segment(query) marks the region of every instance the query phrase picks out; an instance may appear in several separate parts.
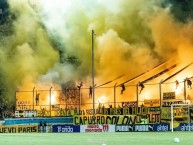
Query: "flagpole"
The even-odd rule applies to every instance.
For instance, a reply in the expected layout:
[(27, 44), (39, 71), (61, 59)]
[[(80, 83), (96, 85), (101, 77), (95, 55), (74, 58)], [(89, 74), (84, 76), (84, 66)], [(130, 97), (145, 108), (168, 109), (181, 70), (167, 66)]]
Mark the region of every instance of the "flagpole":
[(33, 104), (33, 112), (34, 110), (34, 96), (35, 86), (33, 89), (33, 102), (32, 100)]
[(50, 111), (50, 118), (51, 116), (51, 102), (52, 104), (51, 100), (52, 96), (51, 89), (52, 91), (52, 87), (51, 85), (49, 92), (50, 90), (50, 100), (49, 101), (50, 105), (49, 103)]
[(95, 86), (94, 83), (95, 85), (94, 80), (94, 36), (95, 34), (93, 29), (92, 31), (92, 94), (93, 108), (93, 123), (95, 123)]

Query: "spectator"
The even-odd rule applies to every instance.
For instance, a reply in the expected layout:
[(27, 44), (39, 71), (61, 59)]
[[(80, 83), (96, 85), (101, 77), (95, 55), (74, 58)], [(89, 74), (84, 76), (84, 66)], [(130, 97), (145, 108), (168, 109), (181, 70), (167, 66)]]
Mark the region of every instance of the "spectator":
[(83, 85), (83, 82), (81, 82), (78, 86), (77, 84), (77, 88), (80, 90)]
[(125, 90), (125, 85), (123, 84), (121, 84), (122, 90), (121, 89), (121, 93), (122, 95)]
[(90, 86), (89, 91), (89, 99), (93, 98), (92, 97), (92, 86)]
[(44, 132), (47, 132), (47, 124), (45, 120), (44, 123), (44, 127), (43, 125)]
[(36, 106), (39, 105), (39, 96), (40, 94), (36, 92)]
[(43, 125), (42, 121), (40, 121), (39, 126), (39, 131), (42, 132), (43, 130)]
[(143, 83), (141, 82), (138, 83), (138, 84), (141, 88), (139, 94), (141, 93), (141, 92), (145, 87)]
[(187, 78), (187, 84), (188, 88), (192, 89), (192, 84), (191, 80)]
[(177, 89), (179, 85), (179, 81), (178, 80), (174, 81), (176, 82), (176, 89)]

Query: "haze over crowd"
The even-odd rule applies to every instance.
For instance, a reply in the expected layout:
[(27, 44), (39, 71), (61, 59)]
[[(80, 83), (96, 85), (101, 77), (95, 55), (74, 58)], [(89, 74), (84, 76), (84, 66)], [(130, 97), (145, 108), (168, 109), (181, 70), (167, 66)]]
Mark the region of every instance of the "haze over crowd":
[(91, 86), (91, 68), (92, 64), (91, 53), (91, 31), (95, 30), (95, 79), (97, 86), (121, 75), (128, 75), (128, 79), (148, 70), (165, 61), (172, 59), (179, 62), (188, 62), (192, 61), (193, 47), (193, 25), (191, 9), (192, 1), (187, 1), (179, 2), (176, 0), (115, 0), (97, 0), (93, 1), (85, 0), (72, 0), (74, 1), (60, 0), (51, 1), (43, 0), (21, 0), (17, 1), (13, 0), (8, 0), (8, 10), (10, 14), (6, 19), (8, 20), (7, 24), (0, 24), (4, 30), (0, 39), (0, 63), (1, 77), (3, 84), (5, 98), (11, 100), (15, 100), (15, 90), (32, 90), (34, 86), (40, 89), (44, 88), (47, 89), (51, 86), (60, 88), (62, 84), (72, 81), (77, 83), (83, 82), (85, 87)]

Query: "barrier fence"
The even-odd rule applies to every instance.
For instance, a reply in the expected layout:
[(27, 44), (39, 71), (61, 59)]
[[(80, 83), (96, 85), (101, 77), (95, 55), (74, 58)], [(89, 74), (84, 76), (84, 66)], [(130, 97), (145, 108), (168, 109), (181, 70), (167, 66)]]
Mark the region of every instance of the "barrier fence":
[[(171, 131), (171, 127), (169, 123), (164, 123), (160, 124), (144, 124), (124, 125), (111, 125), (107, 124), (99, 125), (95, 124), (83, 125), (79, 125), (61, 124), (57, 124), (49, 125), (51, 124), (43, 125), (35, 124), (37, 125), (20, 125), (18, 126), (14, 125), (4, 126), (0, 126), (0, 133), (41, 133), (46, 132), (46, 133), (50, 132), (57, 133), (78, 133), (95, 132), (99, 133), (104, 132), (147, 132), (166, 132)], [(193, 124), (189, 125), (185, 123), (180, 123), (175, 129), (174, 127), (174, 131), (188, 131), (193, 131)], [(189, 126), (191, 128), (190, 130), (189, 130)]]
[(180, 100), (182, 104), (185, 102), (192, 103), (193, 98), (191, 95), (193, 92), (192, 86), (187, 85), (185, 81), (180, 82), (176, 83), (176, 81), (172, 82), (167, 82), (162, 83), (155, 83), (151, 84), (145, 83), (142, 88), (136, 81), (136, 85), (130, 85), (125, 84), (124, 89), (120, 86), (116, 86), (104, 87), (103, 86), (95, 88), (95, 102), (93, 105), (93, 100), (92, 95), (90, 92), (90, 88), (81, 88), (79, 89), (75, 87), (73, 88), (68, 88), (61, 90), (57, 90), (52, 87), (46, 90), (39, 90), (34, 88), (28, 91), (20, 90), (16, 91), (16, 110), (44, 110), (52, 116), (52, 111), (61, 109), (76, 109), (80, 110), (85, 109), (92, 109), (94, 104), (95, 108), (103, 107), (106, 108), (115, 108), (124, 107), (124, 105), (130, 105), (134, 102), (137, 107), (143, 105), (146, 107), (160, 107), (165, 106), (169, 103)]

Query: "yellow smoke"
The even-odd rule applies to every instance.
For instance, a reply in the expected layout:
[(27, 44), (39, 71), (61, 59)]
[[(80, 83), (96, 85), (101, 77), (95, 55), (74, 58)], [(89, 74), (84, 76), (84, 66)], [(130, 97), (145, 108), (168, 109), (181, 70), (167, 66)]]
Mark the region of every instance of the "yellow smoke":
[[(95, 67), (96, 83), (98, 85), (124, 74), (125, 78), (119, 82), (124, 81), (150, 69), (161, 62), (174, 58), (181, 61), (191, 61), (192, 47), (192, 35), (193, 31), (192, 20), (185, 24), (177, 21), (171, 13), (169, 7), (165, 8), (161, 7), (161, 1), (145, 0), (124, 0), (114, 3), (109, 0), (105, 1), (98, 0), (93, 2), (88, 0), (79, 1), (75, 0), (70, 2), (61, 0), (51, 1), (39, 0), (39, 2), (22, 0), (17, 1), (13, 0), (9, 0), (10, 10), (17, 17), (13, 20), (12, 29), (12, 35), (5, 37), (6, 44), (0, 47), (0, 52), (2, 63), (1, 67), (5, 73), (5, 78), (7, 81), (7, 96), (13, 98), (13, 93), (15, 89), (26, 90), (31, 90), (39, 83), (47, 82), (48, 83), (62, 84), (70, 80), (80, 80), (85, 82), (84, 87), (89, 87), (91, 84), (91, 29), (95, 30)], [(62, 64), (58, 61), (60, 60), (59, 51), (61, 51), (64, 58), (71, 56), (75, 56), (80, 63), (75, 67), (68, 64)]]
[(45, 74), (59, 59), (58, 53), (52, 46), (47, 34), (45, 30), (41, 24), (40, 19), (30, 5), (25, 1), (18, 1), (18, 2), (9, 0), (10, 10), (16, 17), (12, 25), (13, 33), (9, 36), (4, 38), (6, 43), (5, 46), (1, 46), (1, 50), (3, 50), (5, 55), (2, 61), (3, 61), (1, 67), (4, 72), (7, 87), (6, 88), (6, 95), (8, 99), (12, 100), (15, 98), (14, 93), (15, 89), (24, 90), (32, 90), (39, 76)]

